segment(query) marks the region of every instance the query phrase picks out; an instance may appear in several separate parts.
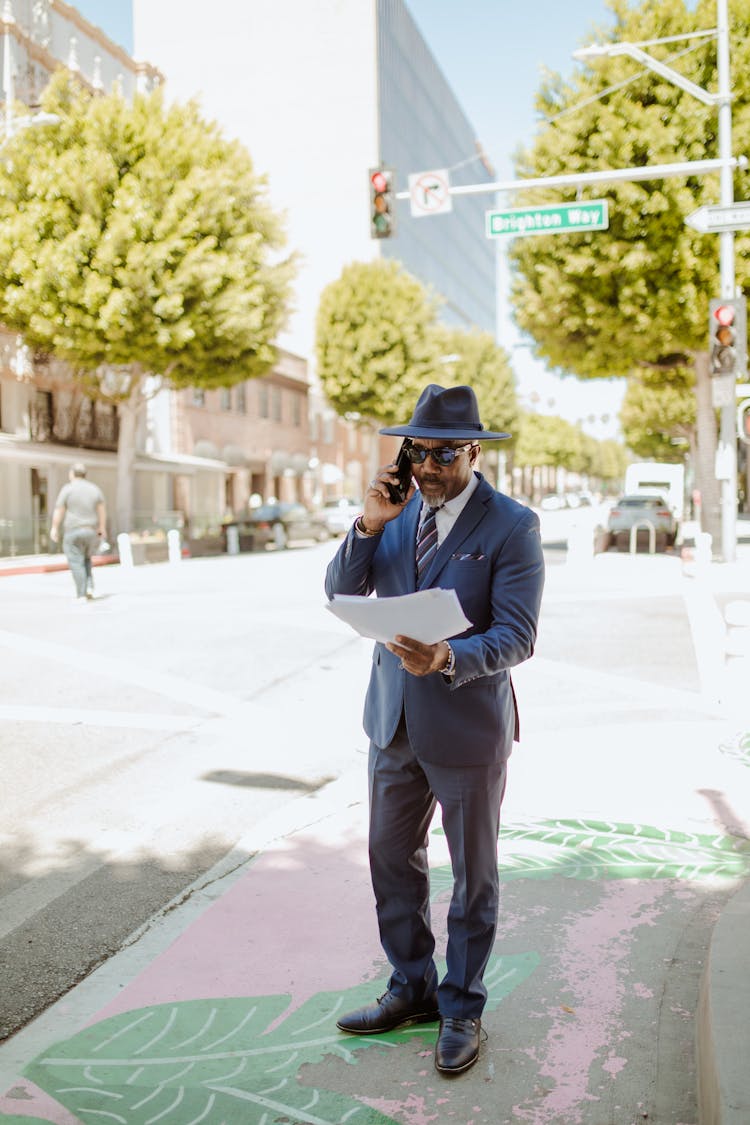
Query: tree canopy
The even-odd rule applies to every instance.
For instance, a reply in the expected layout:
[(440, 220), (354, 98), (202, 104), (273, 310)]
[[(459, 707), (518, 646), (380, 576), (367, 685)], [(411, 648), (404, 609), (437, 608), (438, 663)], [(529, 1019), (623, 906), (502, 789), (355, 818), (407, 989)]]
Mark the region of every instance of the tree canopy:
[[(684, 220), (697, 206), (719, 202), (719, 172), (582, 188), (581, 197), (602, 196), (609, 201), (610, 223), (608, 231), (518, 238), (509, 250), (514, 269), (513, 298), (517, 322), (534, 339), (536, 354), (559, 368), (582, 377), (628, 376), (635, 368), (669, 372), (695, 364), (695, 471), (702, 494), (701, 525), (717, 539), (721, 536), (722, 515), (715, 466), (717, 430), (707, 363), (709, 298), (719, 294), (719, 244), (715, 235), (697, 233)], [(516, 168), (521, 176), (535, 177), (693, 161), (718, 156), (718, 112), (669, 80), (627, 57), (594, 57), (567, 81), (552, 75), (539, 93), (537, 107), (545, 121), (529, 151), (521, 155)], [(717, 90), (716, 35), (684, 40), (685, 34), (714, 28), (716, 11), (714, 0), (700, 0), (691, 11), (686, 0), (643, 0), (631, 9), (626, 0), (608, 0), (615, 17), (614, 26), (594, 38), (645, 45), (647, 52), (710, 93)], [(729, 4), (732, 83), (733, 152), (746, 152), (750, 138), (750, 8), (740, 0)], [(750, 235), (736, 236), (736, 280), (743, 289), (750, 278)], [(517, 194), (516, 203), (537, 204), (547, 201), (538, 191)], [(651, 383), (652, 403), (668, 385)], [(554, 194), (574, 198), (574, 188)]]
[(239, 143), (223, 139), (217, 126), (203, 119), (194, 103), (165, 105), (161, 91), (135, 96), (131, 104), (117, 93), (97, 97), (84, 89), (65, 71), (53, 79), (43, 99), (43, 110), (59, 115), (59, 125), (23, 131), (7, 146), (0, 168), (0, 322), (22, 333), (29, 345), (67, 361), (77, 371), (90, 374), (103, 366), (128, 367), (163, 376), (174, 386), (227, 384), (266, 372), (274, 360), (273, 344), (285, 316), (292, 263), (281, 257), (283, 229), (266, 198), (264, 180), (255, 171), (249, 154)]
[(634, 371), (629, 378), (620, 414), (626, 444), (636, 456), (650, 460), (668, 461), (682, 461), (687, 451), (693, 447), (695, 439), (696, 404), (693, 372), (685, 368), (676, 368), (668, 373), (645, 369)]
[(514, 463), (518, 468), (537, 469), (544, 467), (560, 468), (606, 482), (619, 482), (623, 477), (627, 460), (625, 448), (621, 443), (613, 440), (598, 441), (562, 417), (523, 411), (521, 415), (519, 435), (514, 456)]
[(585, 470), (584, 449), (584, 435), (580, 429), (561, 417), (534, 413), (525, 411), (522, 416), (522, 422), (515, 454), (515, 464), (524, 467), (548, 466), (565, 468), (571, 471), (581, 472)]
[(437, 303), (419, 281), (411, 275), (395, 260), (379, 259), (368, 263), (354, 262), (344, 268), (339, 278), (329, 284), (322, 292), (316, 320), (316, 345), (317, 371), (325, 394), (340, 416), (352, 413), (378, 423), (387, 424), (408, 415), (426, 383), (437, 381), (439, 353), (435, 328)]
[(130, 529), (136, 425), (148, 374), (172, 386), (223, 387), (267, 372), (275, 360), (274, 342), (285, 319), (294, 261), (283, 256), (284, 236), (281, 222), (267, 200), (265, 183), (242, 144), (224, 139), (216, 125), (202, 118), (195, 103), (165, 105), (161, 91), (135, 96), (131, 104), (116, 92), (100, 97), (83, 88), (67, 71), (54, 76), (43, 98), (43, 110), (58, 115), (57, 125), (20, 132), (7, 146), (0, 167), (0, 323), (20, 333), (34, 350), (64, 359), (90, 396), (119, 402), (117, 528)]
[(353, 263), (344, 268), (340, 277), (326, 288), (321, 296), (316, 327), (317, 370), (325, 393), (339, 414), (355, 414), (376, 423), (396, 422), (408, 416), (425, 385), (431, 381), (444, 386), (469, 384), (477, 393), (482, 421), (488, 429), (516, 431), (519, 414), (513, 372), (507, 355), (488, 332), (450, 328), (438, 322), (439, 301), (396, 260), (382, 259), (367, 263)]
[(442, 371), (437, 381), (443, 385), (471, 385), (477, 396), (481, 420), (487, 429), (511, 433), (511, 446), (515, 441), (520, 421), (520, 413), (515, 384), (515, 378), (508, 355), (495, 341), (489, 333), (477, 330), (469, 331), (439, 326), (435, 329)]
[[(690, 362), (692, 354), (707, 347), (707, 298), (719, 292), (717, 236), (699, 234), (685, 225), (685, 217), (700, 204), (718, 202), (718, 174), (708, 176), (634, 182), (583, 189), (583, 197), (605, 197), (609, 200), (610, 224), (608, 231), (516, 238), (509, 254), (516, 270), (513, 291), (516, 320), (536, 342), (536, 352), (555, 366), (584, 377), (626, 374), (631, 368), (651, 364), (667, 369)], [(540, 176), (703, 159), (717, 154), (717, 111), (627, 57), (593, 59), (567, 81), (556, 75), (546, 81), (536, 102), (544, 123), (531, 149), (518, 159), (519, 176)], [(684, 0), (644, 0), (633, 9), (623, 0), (608, 0), (615, 17), (614, 28), (596, 38), (638, 43), (715, 26), (715, 3), (701, 0), (691, 12)], [(734, 151), (746, 152), (750, 136), (750, 8), (736, 0), (731, 6)], [(715, 39), (649, 46), (648, 51), (704, 88), (716, 90)], [(745, 234), (737, 239), (738, 281), (748, 284), (750, 239)], [(519, 193), (514, 203), (528, 205), (546, 202), (539, 191)], [(575, 199), (575, 188), (553, 194)]]

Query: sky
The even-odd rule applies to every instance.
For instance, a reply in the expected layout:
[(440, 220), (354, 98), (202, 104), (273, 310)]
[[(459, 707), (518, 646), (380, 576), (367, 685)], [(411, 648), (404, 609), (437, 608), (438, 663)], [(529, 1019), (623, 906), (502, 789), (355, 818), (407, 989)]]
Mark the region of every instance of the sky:
[[(70, 0), (71, 4), (91, 23), (103, 30), (112, 40), (131, 54), (133, 49), (133, 21), (131, 0)], [(152, 60), (157, 67), (157, 60)], [(158, 0), (152, 1), (158, 4)]]
[[(408, 8), (473, 127), (500, 180), (513, 178), (513, 152), (533, 137), (537, 121), (534, 109), (535, 96), (546, 69), (568, 76), (576, 66), (571, 53), (579, 46), (597, 39), (596, 30), (611, 27), (614, 18), (603, 0), (500, 0), (404, 0)], [(546, 413), (559, 414), (573, 422), (582, 421), (585, 429), (596, 437), (612, 437), (617, 431), (617, 415), (624, 389), (624, 379), (581, 381), (551, 372), (534, 357), (513, 324), (509, 313), (502, 243), (497, 241), (501, 257), (498, 339), (511, 354), (522, 402)], [(72, 0), (80, 12), (131, 53), (133, 40), (131, 0)], [(240, 5), (254, 0), (235, 0)], [(158, 66), (158, 58), (147, 60)]]

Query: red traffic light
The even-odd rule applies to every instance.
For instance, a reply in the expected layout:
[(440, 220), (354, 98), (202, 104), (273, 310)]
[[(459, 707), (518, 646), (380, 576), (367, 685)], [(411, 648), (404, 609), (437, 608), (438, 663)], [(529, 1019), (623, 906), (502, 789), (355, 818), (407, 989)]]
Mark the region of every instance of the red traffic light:
[(370, 237), (378, 239), (390, 237), (394, 233), (395, 203), (394, 182), (395, 178), (394, 169), (382, 166), (369, 169), (370, 225)]
[(712, 376), (732, 376), (736, 379), (743, 380), (747, 377), (746, 303), (744, 296), (711, 299), (709, 303), (709, 344), (710, 372)]
[(713, 317), (723, 326), (730, 326), (734, 322), (735, 316), (735, 308), (731, 305), (720, 305), (713, 310)]

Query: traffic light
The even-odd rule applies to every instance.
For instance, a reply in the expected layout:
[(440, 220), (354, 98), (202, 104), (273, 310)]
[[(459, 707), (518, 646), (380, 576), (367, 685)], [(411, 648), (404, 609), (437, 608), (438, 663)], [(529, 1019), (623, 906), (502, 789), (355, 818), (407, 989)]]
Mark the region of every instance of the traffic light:
[(394, 170), (389, 168), (380, 167), (369, 170), (370, 216), (370, 238), (380, 239), (389, 237), (394, 233), (395, 225)]
[(750, 399), (744, 399), (738, 404), (737, 413), (737, 436), (745, 444), (750, 445)]
[(731, 375), (742, 380), (746, 379), (747, 355), (746, 304), (744, 296), (725, 300), (715, 299), (710, 301), (709, 328), (710, 371), (712, 376)]

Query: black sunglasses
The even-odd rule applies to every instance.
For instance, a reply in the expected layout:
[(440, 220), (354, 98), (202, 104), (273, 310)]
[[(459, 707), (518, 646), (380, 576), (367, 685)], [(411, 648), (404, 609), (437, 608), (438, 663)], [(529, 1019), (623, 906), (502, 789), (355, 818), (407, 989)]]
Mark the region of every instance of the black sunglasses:
[(475, 443), (470, 443), (456, 448), (446, 447), (427, 448), (411, 444), (406, 447), (406, 453), (411, 463), (423, 465), (429, 455), (436, 464), (446, 467), (452, 465), (458, 455), (463, 452), (472, 448)]

